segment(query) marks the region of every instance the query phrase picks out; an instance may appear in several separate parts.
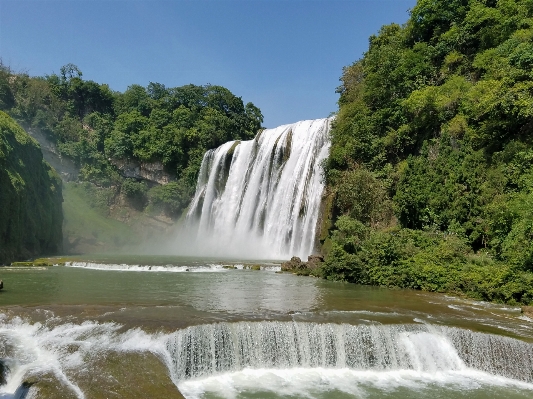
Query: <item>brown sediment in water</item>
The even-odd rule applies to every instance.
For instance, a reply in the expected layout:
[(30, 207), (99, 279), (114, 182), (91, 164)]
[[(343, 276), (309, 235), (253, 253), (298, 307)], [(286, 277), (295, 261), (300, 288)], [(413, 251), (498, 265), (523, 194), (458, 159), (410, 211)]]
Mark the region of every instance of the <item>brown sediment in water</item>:
[(203, 311), (186, 306), (165, 305), (159, 306), (148, 305), (144, 306), (140, 305), (61, 305), (22, 306), (17, 305), (0, 307), (0, 313), (6, 314), (9, 318), (20, 317), (25, 320), (29, 320), (33, 323), (37, 322), (44, 323), (49, 321), (52, 317), (57, 319), (60, 324), (67, 320), (72, 323), (80, 324), (86, 321), (93, 321), (103, 323), (116, 323), (120, 325), (119, 333), (134, 328), (139, 328), (148, 333), (170, 333), (193, 326), (226, 322), (232, 322), (266, 320), (289, 321), (293, 320), (292, 314), (287, 312), (268, 314), (222, 314), (218, 312)]
[(93, 364), (93, 369), (98, 370), (97, 374), (89, 370), (80, 379), (78, 385), (88, 398), (102, 399), (113, 398), (153, 398), (184, 399), (170, 378), (166, 366), (154, 355), (150, 353), (125, 353), (111, 352), (95, 360)]
[[(171, 380), (164, 364), (154, 355), (150, 353), (137, 353), (109, 352), (92, 359), (84, 359), (88, 365), (71, 377), (87, 398), (96, 399), (124, 398), (133, 399), (156, 398), (185, 399)], [(31, 377), (26, 380), (23, 385), (36, 391), (38, 399), (76, 399), (77, 395), (72, 389), (63, 385), (51, 372), (35, 377)]]

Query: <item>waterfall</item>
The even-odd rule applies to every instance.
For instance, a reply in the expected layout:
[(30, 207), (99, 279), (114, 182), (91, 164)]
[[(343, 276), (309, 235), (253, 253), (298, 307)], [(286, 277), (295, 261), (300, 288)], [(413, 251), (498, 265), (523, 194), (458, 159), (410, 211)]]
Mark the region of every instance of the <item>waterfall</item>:
[[(493, 388), (505, 386), (516, 387), (528, 397), (533, 388), (533, 344), (515, 339), (452, 327), (423, 324), (370, 325), (324, 324), (309, 322), (282, 322), (270, 321), (205, 324), (167, 333), (160, 332), (148, 333), (138, 328), (125, 330), (121, 324), (86, 321), (81, 324), (66, 322), (56, 317), (50, 317), (45, 324), (37, 323), (31, 324), (19, 318), (9, 320), (0, 313), (0, 360), (8, 369), (5, 385), (0, 385), (0, 398), (17, 398), (23, 386), (22, 382), (31, 376), (52, 375), (69, 395), (81, 399), (90, 396), (83, 391), (87, 386), (87, 369), (96, 374), (106, 372), (104, 367), (117, 367), (104, 363), (109, 353), (152, 353), (165, 365), (172, 382), (189, 398), (203, 397), (193, 392), (196, 388), (203, 390), (215, 378), (214, 392), (223, 392), (226, 387), (219, 381), (233, 381), (238, 385), (245, 381), (252, 385), (261, 383), (263, 376), (294, 376), (304, 382), (294, 386), (298, 390), (315, 381), (329, 381), (321, 389), (339, 389), (349, 383), (348, 393), (353, 394), (367, 381), (383, 381), (382, 389), (395, 384), (411, 387), (413, 382), (435, 383), (442, 387), (455, 382), (471, 390), (484, 389), (487, 393)], [(126, 373), (140, 369), (122, 370)], [(504, 389), (500, 398), (509, 392)]]
[(456, 328), (430, 325), (370, 325), (326, 324), (291, 322), (241, 322), (194, 326), (178, 332), (169, 337), (166, 346), (172, 360), (171, 374), (178, 381), (249, 369), (331, 368), (336, 369), (350, 369), (364, 371), (392, 371), (409, 370), (430, 374), (475, 370), (526, 382), (533, 383), (533, 345), (514, 339)]
[(231, 256), (270, 259), (282, 259), (294, 255), (305, 257), (313, 253), (321, 198), (324, 186), (321, 173), (321, 162), (327, 157), (330, 145), (329, 140), (330, 119), (319, 119), (281, 126), (274, 129), (267, 129), (259, 133), (254, 140), (229, 142), (204, 154), (195, 194), (187, 215), (189, 229), (195, 229), (204, 255)]

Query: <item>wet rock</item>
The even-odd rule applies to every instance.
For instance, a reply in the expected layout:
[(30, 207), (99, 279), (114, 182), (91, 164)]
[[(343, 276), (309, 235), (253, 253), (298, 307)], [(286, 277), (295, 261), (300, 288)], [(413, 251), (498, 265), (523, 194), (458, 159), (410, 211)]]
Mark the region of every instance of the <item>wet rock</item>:
[(321, 265), (324, 261), (324, 257), (321, 255), (311, 255), (309, 256), (308, 257), (307, 268), (312, 269), (312, 270), (317, 268), (321, 266)]
[(533, 306), (522, 306), (521, 308), (521, 312), (525, 315), (531, 318), (533, 318)]
[(321, 266), (324, 261), (323, 255), (310, 255), (307, 262), (302, 262), (299, 257), (292, 257), (290, 261), (281, 264), (281, 271), (290, 271), (294, 272), (309, 271), (314, 270)]
[(0, 386), (3, 385), (5, 385), (7, 382), (7, 375), (9, 371), (8, 367), (6, 366), (2, 360), (0, 360)]
[(298, 257), (292, 257), (290, 261), (282, 263), (281, 266), (281, 270), (284, 271), (293, 271), (302, 268), (302, 262), (300, 258)]
[(0, 280), (0, 289), (3, 289), (3, 282), (4, 281)]

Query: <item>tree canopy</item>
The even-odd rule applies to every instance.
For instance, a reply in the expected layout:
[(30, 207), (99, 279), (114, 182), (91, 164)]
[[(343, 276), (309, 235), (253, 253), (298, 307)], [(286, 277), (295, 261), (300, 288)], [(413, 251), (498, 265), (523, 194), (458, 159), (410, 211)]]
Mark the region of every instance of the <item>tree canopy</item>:
[[(468, 292), (484, 299), (525, 302), (533, 301), (533, 225), (531, 221), (533, 194), (533, 0), (419, 0), (406, 24), (385, 26), (369, 40), (369, 47), (363, 58), (344, 68), (339, 89), (339, 109), (332, 133), (332, 149), (326, 168), (329, 192), (333, 200), (330, 238), (322, 239), (329, 254), (327, 276), (358, 282)], [(484, 272), (501, 278), (489, 284), (480, 277)], [(453, 255), (447, 263), (439, 260), (445, 252)], [(353, 223), (362, 224), (354, 231)], [(480, 262), (485, 266), (471, 266)]]
[[(203, 154), (229, 140), (244, 140), (253, 138), (263, 123), (262, 113), (252, 102), (245, 103), (223, 86), (211, 85), (197, 86), (192, 84), (174, 88), (166, 88), (163, 84), (151, 82), (145, 87), (133, 84), (124, 92), (114, 92), (107, 85), (84, 79), (81, 70), (73, 64), (67, 64), (60, 69), (60, 73), (39, 77), (31, 77), (26, 74), (14, 73), (8, 67), (0, 65), (0, 110), (4, 110), (21, 123), (27, 126), (40, 129), (56, 143), (61, 154), (75, 160), (81, 169), (80, 179), (101, 186), (121, 186), (124, 180), (120, 171), (114, 166), (113, 160), (130, 160), (149, 163), (156, 162), (162, 163), (166, 172), (175, 179), (176, 188), (184, 199), (190, 197), (193, 193)], [(173, 203), (164, 208), (172, 208), (177, 215), (187, 202), (181, 199), (178, 206)], [(149, 198), (159, 198), (156, 193)]]

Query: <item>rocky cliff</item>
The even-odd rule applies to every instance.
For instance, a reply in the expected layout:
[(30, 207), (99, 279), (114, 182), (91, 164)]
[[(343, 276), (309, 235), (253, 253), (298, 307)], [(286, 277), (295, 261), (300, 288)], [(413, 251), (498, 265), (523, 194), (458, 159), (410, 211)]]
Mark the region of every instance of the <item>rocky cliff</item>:
[(62, 192), (61, 179), (44, 159), (38, 143), (32, 138), (6, 114), (0, 111), (0, 264), (43, 254), (52, 254), (61, 250), (62, 244)]

